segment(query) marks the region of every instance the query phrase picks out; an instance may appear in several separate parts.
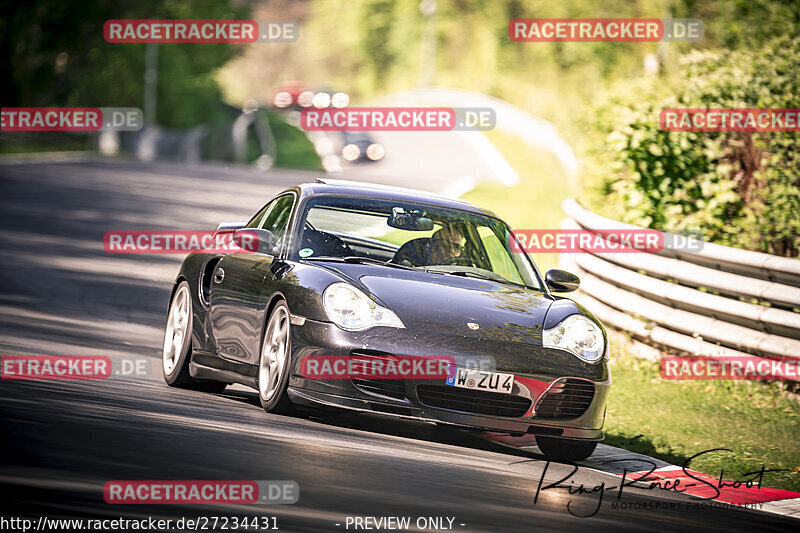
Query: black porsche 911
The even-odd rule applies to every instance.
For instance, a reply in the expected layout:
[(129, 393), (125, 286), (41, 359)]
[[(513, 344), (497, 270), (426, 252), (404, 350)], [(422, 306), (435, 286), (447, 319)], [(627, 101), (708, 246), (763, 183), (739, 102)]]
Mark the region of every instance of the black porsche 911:
[[(610, 378), (607, 335), (601, 323), (581, 305), (551, 293), (575, 291), (580, 281), (571, 273), (554, 269), (542, 276), (528, 254), (515, 252), (512, 230), (492, 213), (462, 201), (414, 190), (335, 180), (322, 180), (289, 188), (265, 205), (249, 222), (219, 224), (217, 232), (233, 234), (248, 232), (257, 236), (258, 248), (251, 253), (192, 253), (185, 258), (172, 291), (164, 339), (163, 372), (167, 384), (220, 392), (227, 384), (238, 383), (255, 388), (265, 411), (287, 413), (297, 409), (334, 407), (514, 434), (534, 434), (541, 451), (552, 458), (579, 460), (592, 454), (602, 434)], [(448, 375), (391, 379), (374, 375), (326, 376), (304, 372), (304, 360), (329, 357), (391, 362), (404, 357), (448, 359)]]

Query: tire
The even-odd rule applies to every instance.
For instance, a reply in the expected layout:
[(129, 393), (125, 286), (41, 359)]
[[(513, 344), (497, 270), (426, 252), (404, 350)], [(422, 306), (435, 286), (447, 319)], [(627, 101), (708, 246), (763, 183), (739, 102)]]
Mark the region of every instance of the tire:
[(287, 394), (289, 369), (291, 361), (291, 345), (290, 316), (287, 304), (282, 299), (276, 305), (271, 312), (266, 325), (260, 351), (257, 381), (259, 399), (264, 410), (269, 413), (284, 414), (295, 414), (295, 408)]
[(191, 350), (192, 322), (193, 318), (191, 292), (187, 281), (182, 281), (176, 290), (171, 301), (165, 327), (164, 340), (162, 350), (162, 371), (165, 382), (171, 386), (217, 393), (222, 392), (228, 384), (225, 383), (205, 380), (201, 381), (193, 379), (189, 373), (189, 365)]
[(573, 461), (578, 461), (586, 459), (595, 451), (598, 441), (589, 441), (568, 439), (540, 436), (536, 436), (536, 441), (537, 445), (544, 455), (551, 459)]

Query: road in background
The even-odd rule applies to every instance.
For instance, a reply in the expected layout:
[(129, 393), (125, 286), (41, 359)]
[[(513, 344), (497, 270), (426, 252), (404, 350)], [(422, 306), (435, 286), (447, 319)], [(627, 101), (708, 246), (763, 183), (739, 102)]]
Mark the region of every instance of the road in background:
[(468, 131), (460, 132), (387, 132), (370, 132), (370, 138), (385, 148), (385, 157), (378, 162), (360, 161), (350, 163), (341, 158), (342, 141), (340, 132), (327, 132), (327, 137), (339, 161), (340, 173), (348, 178), (393, 185), (400, 185), (458, 196), (481, 182), (498, 182), (513, 186), (519, 179), (516, 173), (481, 132)]

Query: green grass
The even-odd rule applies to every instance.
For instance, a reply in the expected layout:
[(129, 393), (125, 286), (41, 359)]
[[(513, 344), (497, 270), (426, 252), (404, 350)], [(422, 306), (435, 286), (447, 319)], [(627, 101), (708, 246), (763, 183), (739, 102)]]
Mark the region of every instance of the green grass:
[[(516, 137), (496, 131), (491, 131), (486, 133), (489, 139), (518, 174), (521, 180), (518, 185), (510, 187), (497, 183), (483, 183), (464, 195), (463, 199), (481, 207), (491, 210), (515, 229), (557, 229), (565, 216), (560, 206), (564, 199), (574, 194), (568, 179), (553, 155), (546, 151), (530, 147)], [(530, 254), (542, 272), (558, 266), (558, 254)]]
[(0, 145), (0, 154), (6, 155), (7, 154), (24, 154), (33, 153), (56, 152), (72, 151), (77, 153), (85, 151), (79, 148), (73, 148), (63, 149), (59, 147), (32, 145), (20, 145), (14, 146)]
[[(276, 113), (266, 112), (275, 140), (276, 152), (275, 166), (281, 168), (292, 168), (318, 171), (322, 170), (321, 162), (312, 145), (303, 131), (287, 123), (283, 117)], [(49, 132), (35, 137), (27, 133), (17, 134), (13, 137), (6, 135), (0, 142), (0, 154), (12, 154), (56, 151), (95, 150), (92, 137), (85, 135), (81, 136), (65, 134), (58, 132)], [(247, 138), (248, 146), (248, 159), (252, 164), (261, 153), (261, 148), (253, 134), (249, 133)], [(215, 157), (206, 153), (206, 157)]]
[(319, 158), (315, 151), (313, 146), (303, 131), (289, 124), (279, 114), (268, 113), (269, 121), (275, 140), (277, 153), (275, 163), (275, 167), (315, 170), (322, 170), (322, 166)]
[(51, 152), (60, 152), (73, 151), (77, 152), (94, 150), (93, 139), (90, 135), (66, 132), (9, 132), (0, 134), (0, 154), (21, 154)]
[(620, 335), (612, 343), (612, 383), (605, 427), (606, 443), (682, 465), (686, 459), (702, 451), (717, 448), (729, 448), (733, 453), (721, 452), (702, 456), (692, 461), (690, 468), (718, 477), (723, 469), (725, 480), (747, 480), (746, 473), (760, 470), (763, 464), (768, 469), (785, 469), (787, 472), (765, 473), (762, 486), (800, 491), (800, 402), (781, 393), (778, 383), (742, 381), (666, 381), (659, 376), (658, 363), (638, 358), (629, 352), (627, 340)]

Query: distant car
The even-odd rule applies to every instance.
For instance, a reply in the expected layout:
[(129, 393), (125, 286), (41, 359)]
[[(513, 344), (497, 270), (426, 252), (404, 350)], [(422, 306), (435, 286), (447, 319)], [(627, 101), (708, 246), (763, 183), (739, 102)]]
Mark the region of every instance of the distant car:
[(273, 106), (279, 109), (287, 109), (300, 110), (311, 107), (321, 108), (332, 107), (340, 108), (349, 105), (349, 95), (342, 92), (336, 92), (326, 88), (318, 89), (314, 89), (298, 81), (291, 81), (283, 84), (273, 97)]
[(365, 132), (354, 132), (346, 131), (342, 133), (342, 156), (347, 162), (364, 161), (379, 161), (384, 157), (385, 153), (383, 146), (373, 140), (371, 136)]
[(279, 109), (290, 109), (301, 110), (311, 106), (314, 95), (314, 92), (301, 82), (297, 81), (285, 82), (275, 94), (273, 98), (273, 105)]
[(327, 88), (315, 88), (312, 100), (312, 105), (317, 108), (321, 109), (326, 107), (343, 108), (348, 106), (350, 102), (350, 96), (346, 93), (337, 91)]
[[(542, 452), (553, 458), (579, 460), (591, 455), (602, 436), (610, 379), (607, 334), (598, 319), (577, 303), (552, 293), (574, 291), (580, 283), (575, 275), (554, 268), (542, 276), (528, 254), (513, 251), (514, 235), (506, 224), (490, 212), (461, 201), (413, 190), (331, 180), (291, 187), (266, 204), (249, 222), (221, 223), (217, 231), (259, 235), (257, 252), (224, 254), (192, 253), (185, 258), (172, 290), (163, 349), (163, 375), (169, 385), (220, 391), (232, 382), (254, 387), (265, 411), (283, 413), (326, 406), (515, 434), (534, 434)], [(312, 358), (342, 357), (391, 363), (405, 357), (450, 358), (447, 375), (435, 378), (391, 379), (353, 376), (332, 380), (303, 372)]]

